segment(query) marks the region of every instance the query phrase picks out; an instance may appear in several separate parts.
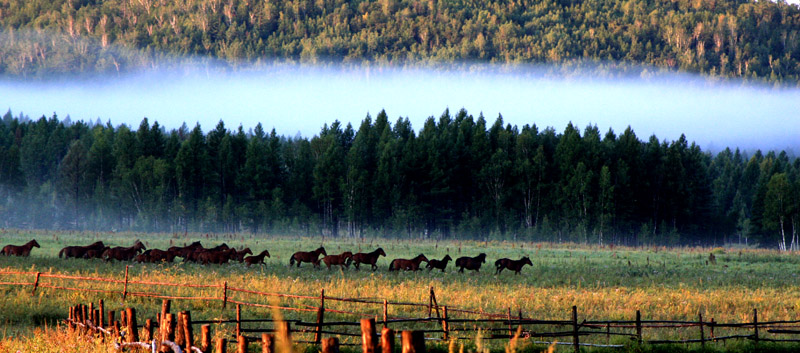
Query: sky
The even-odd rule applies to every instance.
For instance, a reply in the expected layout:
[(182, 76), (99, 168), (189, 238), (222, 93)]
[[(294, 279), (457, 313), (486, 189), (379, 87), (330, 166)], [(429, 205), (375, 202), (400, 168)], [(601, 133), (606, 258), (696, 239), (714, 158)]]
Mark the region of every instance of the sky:
[(562, 77), (541, 73), (541, 68), (503, 70), (484, 67), (480, 70), (456, 69), (327, 68), (281, 65), (268, 68), (229, 73), (188, 68), (173, 72), (153, 71), (112, 78), (31, 82), (0, 80), (0, 110), (10, 109), (15, 116), (21, 112), (33, 118), (56, 113), (62, 118), (69, 115), (72, 120), (112, 122), (115, 126), (124, 123), (136, 128), (144, 116), (172, 130), (185, 122), (191, 128), (198, 122), (206, 132), (222, 120), (230, 130), (242, 125), (247, 131), (260, 122), (268, 130), (274, 127), (279, 135), (310, 137), (318, 133), (323, 125), (338, 120), (352, 123), (356, 129), (367, 114), (374, 116), (384, 108), (392, 121), (407, 116), (417, 131), (428, 116), (439, 117), (448, 107), (453, 114), (462, 107), (476, 117), (482, 113), (491, 125), (501, 113), (505, 122), (515, 125), (536, 124), (539, 128), (554, 127), (560, 133), (570, 121), (581, 129), (596, 124), (603, 134), (611, 127), (618, 134), (630, 125), (642, 141), (654, 133), (659, 139), (673, 141), (683, 134), (703, 148), (717, 151), (726, 148), (800, 150), (800, 90), (715, 82), (692, 75), (661, 75), (649, 78), (609, 79), (578, 75)]

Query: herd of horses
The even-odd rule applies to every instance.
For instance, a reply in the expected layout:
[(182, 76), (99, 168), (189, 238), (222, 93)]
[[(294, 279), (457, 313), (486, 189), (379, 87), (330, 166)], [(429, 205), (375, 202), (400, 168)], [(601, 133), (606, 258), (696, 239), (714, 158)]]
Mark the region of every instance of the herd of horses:
[[(131, 247), (108, 247), (101, 241), (84, 246), (66, 246), (58, 254), (59, 258), (98, 259), (147, 263), (174, 262), (177, 257), (183, 258), (183, 262), (196, 262), (204, 265), (213, 264), (221, 265), (233, 261), (246, 264), (247, 266), (265, 264), (264, 257), (271, 257), (267, 249), (255, 256), (250, 248), (237, 250), (223, 243), (212, 248), (204, 248), (199, 241), (183, 247), (173, 246), (166, 250), (148, 249), (137, 239)], [(314, 267), (320, 267), (323, 262), (329, 270), (334, 266), (348, 269), (351, 264), (358, 270), (362, 264), (370, 265), (372, 270), (376, 270), (379, 256), (388, 256), (383, 249), (379, 248), (371, 252), (360, 252), (353, 254), (350, 250), (337, 255), (328, 255), (323, 246), (311, 251), (297, 251), (290, 257), (289, 266), (299, 266), (303, 263), (310, 263)], [(421, 265), (424, 261), (428, 270), (438, 269), (444, 272), (449, 262), (454, 260), (448, 255), (441, 259), (428, 259), (423, 253), (411, 259), (398, 258), (391, 261), (388, 271), (416, 271), (421, 269)], [(502, 258), (495, 261), (495, 273), (499, 274), (506, 269), (513, 271), (518, 275), (525, 265), (532, 265), (530, 258), (526, 256), (516, 260)], [(455, 259), (455, 266), (461, 274), (466, 270), (478, 271), (486, 261), (486, 254), (482, 253), (474, 257), (465, 256)], [(8, 256), (29, 256), (32, 248), (40, 246), (35, 239), (21, 246), (9, 245), (3, 247), (2, 254)]]

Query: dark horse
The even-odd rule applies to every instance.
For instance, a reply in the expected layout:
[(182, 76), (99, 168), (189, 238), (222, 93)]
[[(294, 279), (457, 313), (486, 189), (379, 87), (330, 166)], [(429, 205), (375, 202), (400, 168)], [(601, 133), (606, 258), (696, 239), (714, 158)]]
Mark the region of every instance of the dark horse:
[(453, 260), (452, 259), (449, 255), (447, 255), (441, 260), (431, 259), (428, 263), (426, 267), (431, 271), (434, 268), (440, 269), (443, 273), (449, 261)]
[(376, 263), (380, 255), (387, 256), (382, 248), (379, 248), (374, 251), (369, 253), (357, 253), (352, 256), (353, 263), (355, 268), (359, 270), (359, 265), (362, 263), (371, 265), (373, 270), (377, 269)]
[(478, 273), (482, 264), (485, 263), (486, 254), (482, 253), (475, 257), (461, 257), (456, 260), (455, 266), (460, 268), (459, 272), (463, 273), (465, 269), (470, 270), (474, 270)]
[(503, 269), (508, 269), (514, 271), (518, 275), (523, 267), (523, 266), (527, 264), (532, 266), (532, 261), (526, 256), (518, 260), (513, 260), (506, 258), (501, 258), (495, 262), (496, 269), (496, 274), (500, 274)]
[(175, 255), (173, 256), (178, 256), (186, 259), (188, 253), (194, 252), (199, 249), (203, 249), (203, 247), (199, 241), (196, 241), (191, 244), (187, 246), (181, 247), (175, 246), (169, 247), (167, 251)]
[(428, 259), (422, 254), (420, 254), (414, 258), (410, 260), (406, 259), (396, 259), (391, 262), (389, 267), (389, 271), (402, 270), (406, 270), (417, 271), (422, 261), (428, 262)]
[(308, 252), (304, 252), (300, 251), (293, 254), (290, 259), (290, 267), (294, 265), (296, 261), (299, 268), (302, 262), (307, 262), (318, 265), (318, 259), (321, 254), (327, 256), (327, 254), (324, 247), (320, 247), (314, 251)]
[(243, 261), (246, 263), (248, 267), (254, 264), (265, 264), (264, 261), (264, 257), (270, 257), (268, 250), (264, 250), (264, 251), (257, 255), (253, 256), (249, 256), (245, 257)]
[(135, 262), (143, 262), (158, 263), (163, 261), (168, 262), (173, 262), (176, 255), (175, 252), (166, 251), (158, 249), (150, 249), (152, 250), (147, 250), (142, 254), (135, 257)]
[(32, 248), (35, 247), (40, 248), (39, 243), (34, 239), (21, 246), (9, 245), (5, 246), (2, 250), (2, 254), (8, 256), (12, 255), (17, 256), (21, 256), (25, 257), (29, 256)]
[(62, 249), (59, 253), (59, 258), (63, 257), (66, 258), (74, 257), (75, 258), (81, 258), (85, 255), (88, 250), (92, 250), (99, 251), (103, 250), (105, 246), (102, 241), (99, 241), (94, 243), (87, 246), (68, 246)]
[(329, 255), (322, 258), (322, 260), (326, 265), (329, 271), (332, 265), (339, 265), (343, 267), (348, 267), (352, 261), (352, 252), (346, 251), (341, 254), (337, 255)]
[(117, 247), (111, 248), (105, 251), (101, 256), (107, 261), (115, 260), (122, 261), (130, 261), (134, 259), (138, 254), (147, 249), (138, 239), (133, 246), (129, 247)]
[(233, 257), (231, 258), (236, 260), (240, 263), (242, 263), (245, 256), (249, 254), (250, 255), (254, 254), (250, 248), (246, 248), (240, 251), (236, 251)]
[(98, 250), (92, 249), (86, 251), (82, 257), (84, 259), (98, 259), (102, 258), (102, 254), (107, 250), (111, 248), (107, 246), (102, 247), (104, 248)]
[(237, 252), (235, 249), (231, 248), (226, 250), (216, 250), (218, 251), (209, 250), (202, 252), (198, 255), (197, 259), (201, 264), (206, 265), (210, 263), (219, 265), (227, 263), (231, 259), (235, 257)]

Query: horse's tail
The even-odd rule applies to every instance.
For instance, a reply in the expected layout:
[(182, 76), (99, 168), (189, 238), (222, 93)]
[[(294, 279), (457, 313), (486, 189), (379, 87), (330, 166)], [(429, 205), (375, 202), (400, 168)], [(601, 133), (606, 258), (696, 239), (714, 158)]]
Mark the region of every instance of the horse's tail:
[(290, 258), (290, 267), (294, 265), (295, 261), (295, 255), (292, 255)]
[(495, 265), (498, 268), (502, 266), (502, 260), (500, 259), (498, 260), (496, 260)]
[(396, 259), (392, 261), (389, 266), (389, 269), (388, 269), (390, 272), (393, 271), (394, 266), (397, 260)]
[(59, 258), (62, 258), (62, 255), (64, 255), (66, 248), (64, 248), (61, 250), (60, 251), (58, 255)]

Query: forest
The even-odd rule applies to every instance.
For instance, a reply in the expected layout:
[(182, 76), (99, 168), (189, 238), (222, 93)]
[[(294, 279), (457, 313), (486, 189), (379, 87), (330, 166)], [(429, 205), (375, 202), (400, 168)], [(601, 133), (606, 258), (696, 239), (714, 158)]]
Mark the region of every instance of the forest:
[(0, 75), (27, 78), (45, 78), (76, 73), (115, 74), (167, 64), (173, 59), (189, 57), (212, 61), (223, 67), (240, 67), (268, 63), (274, 60), (318, 64), (329, 63), (363, 65), (469, 65), (473, 63), (522, 64), (554, 64), (566, 73), (587, 64), (603, 75), (627, 74), (647, 76), (658, 70), (700, 73), (713, 78), (729, 78), (796, 86), (800, 78), (800, 7), (781, 1), (719, 0), (542, 0), (480, 1), (458, 0), (291, 0), (287, 1), (217, 0), (9, 0), (0, 2)]
[(221, 121), (205, 134), (200, 125), (169, 130), (145, 118), (137, 129), (122, 125), (76, 122), (54, 116), (34, 120), (7, 112), (0, 123), (0, 227), (78, 230), (119, 230), (174, 232), (249, 232), (261, 234), (303, 234), (336, 237), (464, 238), (583, 242), (605, 244), (721, 244), (738, 242), (782, 249), (798, 248), (797, 229), (800, 224), (800, 160), (784, 151), (750, 152), (726, 149), (718, 153), (706, 152), (683, 136), (671, 142), (652, 136), (641, 140), (630, 127), (619, 134), (610, 129), (603, 134), (595, 125), (582, 129), (569, 123), (561, 133), (550, 127), (506, 125), (500, 115), (491, 124), (482, 116), (475, 117), (464, 110), (428, 118), (421, 128), (412, 127), (407, 117), (391, 122), (386, 112), (364, 118), (358, 127), (335, 122), (324, 125), (315, 137), (286, 137), (257, 125), (254, 129), (229, 128)]

